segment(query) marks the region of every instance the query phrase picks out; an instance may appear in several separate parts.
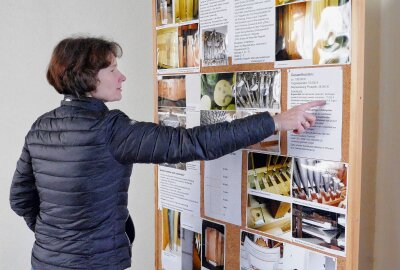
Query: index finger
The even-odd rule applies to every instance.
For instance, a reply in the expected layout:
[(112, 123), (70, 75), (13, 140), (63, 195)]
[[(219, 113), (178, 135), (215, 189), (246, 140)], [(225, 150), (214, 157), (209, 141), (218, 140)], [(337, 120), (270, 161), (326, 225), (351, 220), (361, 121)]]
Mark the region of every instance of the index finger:
[(316, 100), (318, 101), (313, 101), (305, 103), (299, 106), (303, 107), (304, 110), (307, 110), (313, 108), (313, 107), (322, 106), (326, 104), (326, 101), (324, 100)]

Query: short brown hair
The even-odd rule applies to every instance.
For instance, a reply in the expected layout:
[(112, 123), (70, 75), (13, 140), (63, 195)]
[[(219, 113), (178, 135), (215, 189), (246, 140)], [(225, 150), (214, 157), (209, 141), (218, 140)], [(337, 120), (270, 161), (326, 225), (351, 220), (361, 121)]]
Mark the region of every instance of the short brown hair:
[(111, 55), (118, 57), (122, 57), (122, 48), (118, 43), (101, 38), (87, 37), (72, 37), (61, 40), (54, 49), (47, 71), (47, 80), (60, 94), (64, 94), (78, 96), (84, 96), (89, 92), (95, 90), (98, 80), (97, 76), (100, 69), (108, 67), (111, 63)]

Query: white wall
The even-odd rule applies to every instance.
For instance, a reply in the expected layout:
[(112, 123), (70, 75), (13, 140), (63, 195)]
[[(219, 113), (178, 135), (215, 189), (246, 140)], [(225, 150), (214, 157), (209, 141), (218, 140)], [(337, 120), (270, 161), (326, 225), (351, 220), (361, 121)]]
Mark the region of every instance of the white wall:
[[(23, 219), (18, 217), (10, 210), (8, 200), (10, 183), (23, 143), (23, 139), (31, 124), (39, 115), (58, 106), (61, 97), (46, 83), (45, 72), (52, 50), (58, 41), (72, 34), (81, 33), (110, 37), (121, 44), (125, 52), (118, 64), (127, 77), (124, 87), (123, 101), (111, 105), (112, 108), (120, 108), (132, 118), (149, 121), (153, 120), (152, 52), (151, 43), (152, 37), (151, 0), (120, 0), (116, 1), (102, 0), (0, 0), (0, 6), (0, 120), (0, 269), (30, 269), (30, 253), (34, 238), (25, 225)], [(136, 226), (137, 234), (133, 250), (133, 269), (154, 269), (154, 258), (153, 171), (150, 165), (140, 165), (135, 167), (129, 195), (129, 207)]]

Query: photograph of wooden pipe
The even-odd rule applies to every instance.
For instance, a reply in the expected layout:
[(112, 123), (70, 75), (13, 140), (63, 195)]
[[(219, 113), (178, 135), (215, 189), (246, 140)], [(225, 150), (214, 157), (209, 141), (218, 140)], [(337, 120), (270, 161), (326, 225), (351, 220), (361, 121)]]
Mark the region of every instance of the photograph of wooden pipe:
[(220, 269), (224, 269), (225, 259), (225, 229), (224, 225), (212, 222), (207, 220), (202, 220), (202, 236), (201, 234), (202, 241), (202, 252), (201, 257), (202, 269), (216, 270)]
[(292, 158), (284, 156), (275, 155), (259, 153), (255, 152), (249, 152), (248, 157), (248, 173), (247, 177), (248, 181), (248, 188), (258, 190), (264, 192), (271, 193), (284, 196), (290, 196), (290, 181)]

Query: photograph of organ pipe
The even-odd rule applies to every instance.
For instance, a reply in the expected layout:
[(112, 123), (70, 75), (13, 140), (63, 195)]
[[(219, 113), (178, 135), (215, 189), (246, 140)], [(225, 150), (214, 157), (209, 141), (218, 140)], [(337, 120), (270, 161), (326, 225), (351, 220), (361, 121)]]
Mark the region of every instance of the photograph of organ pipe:
[(275, 155), (253, 152), (248, 152), (248, 168), (247, 175), (248, 187), (251, 189), (284, 196), (290, 196), (290, 186), (291, 170), (292, 158), (290, 157)]
[(303, 1), (305, 0), (276, 0), (275, 3), (277, 6), (280, 5), (288, 4), (290, 3)]
[(173, 12), (172, 9), (172, 0), (156, 0), (156, 26), (161, 26), (174, 23), (173, 22), (172, 15)]
[(202, 223), (202, 269), (217, 270), (223, 270), (225, 267), (225, 226), (221, 224), (215, 223), (207, 220), (203, 220)]
[(181, 249), (181, 238), (180, 227), (181, 229), (180, 222), (180, 212), (164, 208), (162, 210), (163, 219), (162, 222), (162, 245), (163, 251), (171, 252), (180, 257)]
[(158, 69), (171, 69), (193, 67), (199, 67), (199, 42), (198, 23), (186, 25), (177, 27), (175, 26), (157, 30), (157, 63)]
[(228, 65), (228, 51), (227, 53), (228, 27), (226, 26), (220, 26), (222, 27), (212, 28), (202, 30), (202, 36), (203, 50), (202, 57), (203, 61), (202, 62), (202, 66), (215, 66)]
[(160, 76), (158, 80), (158, 107), (182, 107), (182, 108), (186, 107), (186, 86), (185, 75), (179, 75), (177, 76)]
[(344, 215), (304, 206), (293, 204), (292, 233), (293, 238), (300, 239), (305, 242), (315, 245), (338, 251), (345, 251), (345, 239), (346, 219)]
[(174, 0), (175, 21), (177, 23), (189, 21), (198, 19), (199, 11), (199, 0)]
[(265, 109), (280, 110), (281, 106), (281, 74), (279, 70), (272, 70), (268, 71), (246, 72), (238, 72), (236, 76), (236, 82), (234, 88), (235, 88), (237, 108), (239, 109), (244, 108), (260, 108)]
[(341, 208), (346, 208), (347, 182), (347, 169), (348, 165), (343, 163), (302, 158), (295, 158), (293, 164), (292, 197), (300, 199)]

